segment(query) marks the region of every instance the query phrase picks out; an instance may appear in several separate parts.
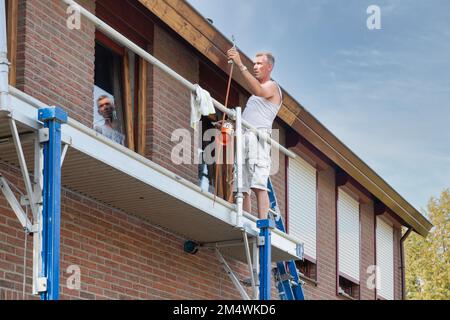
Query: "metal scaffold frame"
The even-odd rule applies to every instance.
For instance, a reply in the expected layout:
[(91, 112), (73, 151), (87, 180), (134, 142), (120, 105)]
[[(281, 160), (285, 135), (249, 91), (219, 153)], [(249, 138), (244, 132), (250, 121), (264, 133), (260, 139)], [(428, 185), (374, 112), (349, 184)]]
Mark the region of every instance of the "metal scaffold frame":
[(57, 300), (59, 296), (60, 252), (60, 233), (61, 211), (61, 128), (61, 124), (67, 122), (67, 113), (58, 108), (39, 109), (39, 120), (44, 122), (44, 126), (48, 131), (48, 140), (43, 143), (43, 149), (44, 161), (43, 172), (44, 176), (43, 197), (42, 230), (43, 228), (42, 255), (42, 270), (41, 276), (47, 279), (47, 290), (40, 296), (44, 300)]
[[(69, 146), (133, 178), (158, 189), (182, 201), (239, 231), (242, 236), (242, 241), (217, 241), (204, 244), (204, 246), (213, 248), (226, 272), (244, 299), (270, 299), (271, 239), (272, 234), (276, 248), (290, 256), (298, 257), (299, 240), (277, 230), (268, 230), (271, 225), (269, 220), (256, 221), (254, 217), (243, 211), (242, 178), (242, 126), (255, 131), (257, 130), (241, 119), (241, 107), (231, 110), (214, 100), (214, 106), (229, 115), (236, 123), (237, 191), (236, 202), (233, 206), (220, 199), (211, 206), (212, 195), (202, 193), (200, 189), (147, 159), (97, 134), (92, 130), (67, 117), (67, 114), (58, 108), (45, 106), (37, 100), (14, 88), (8, 87), (8, 71), (5, 5), (5, 0), (0, 0), (0, 115), (8, 120), (11, 136), (8, 143), (14, 144), (26, 191), (26, 195), (23, 199), (17, 200), (6, 179), (0, 175), (0, 188), (26, 233), (33, 233), (33, 277), (32, 294), (41, 296), (42, 300), (55, 300), (59, 298), (59, 274), (61, 175), (61, 168)], [(75, 7), (84, 16), (105, 33), (149, 62), (158, 67), (191, 90), (195, 90), (195, 86), (73, 1), (69, 0), (61, 0), (66, 4)], [(243, 245), (250, 275), (250, 282), (253, 292), (250, 298), (225, 260), (220, 250), (234, 247)], [(31, 180), (22, 144), (26, 141), (33, 141), (34, 174)], [(293, 153), (269, 138), (260, 136), (264, 139), (269, 139), (271, 144), (289, 157), (296, 157)], [(21, 133), (18, 127), (18, 123), (32, 129), (32, 133)], [(31, 221), (23, 209), (23, 205), (31, 207), (32, 217)], [(208, 200), (203, 202), (198, 199)]]

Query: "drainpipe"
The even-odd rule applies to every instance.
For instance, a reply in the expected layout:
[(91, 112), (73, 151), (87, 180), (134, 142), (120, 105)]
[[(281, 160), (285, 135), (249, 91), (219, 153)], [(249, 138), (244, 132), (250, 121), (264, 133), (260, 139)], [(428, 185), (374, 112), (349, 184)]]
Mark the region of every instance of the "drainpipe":
[(404, 247), (404, 242), (409, 235), (413, 229), (410, 226), (407, 231), (402, 237), (400, 241), (400, 251), (401, 267), (400, 265), (401, 271), (401, 275), (402, 283), (401, 281), (402, 287), (402, 300), (405, 300), (406, 298), (405, 273), (405, 266)]
[(7, 109), (9, 106), (9, 82), (8, 78), (9, 72), (9, 63), (7, 55), (7, 44), (6, 7), (6, 0), (0, 0), (0, 109)]

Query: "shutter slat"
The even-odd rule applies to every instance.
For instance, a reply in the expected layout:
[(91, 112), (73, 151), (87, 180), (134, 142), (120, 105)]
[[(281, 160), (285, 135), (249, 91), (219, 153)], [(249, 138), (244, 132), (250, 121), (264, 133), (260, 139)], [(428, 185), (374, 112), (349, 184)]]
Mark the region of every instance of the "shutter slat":
[(339, 271), (359, 281), (360, 277), (360, 255), (359, 251), (360, 247), (360, 236), (359, 213), (359, 203), (341, 189), (338, 190), (338, 229), (339, 249), (338, 247), (339, 255)]
[(378, 295), (388, 300), (394, 300), (394, 248), (394, 235), (392, 227), (381, 219), (377, 217), (376, 241), (377, 259), (377, 264), (379, 268), (380, 282), (380, 288), (378, 288)]
[(289, 233), (298, 238), (304, 243), (305, 254), (316, 260), (316, 216), (317, 212), (316, 177), (316, 169), (304, 160), (298, 157), (290, 160), (288, 173), (289, 177)]

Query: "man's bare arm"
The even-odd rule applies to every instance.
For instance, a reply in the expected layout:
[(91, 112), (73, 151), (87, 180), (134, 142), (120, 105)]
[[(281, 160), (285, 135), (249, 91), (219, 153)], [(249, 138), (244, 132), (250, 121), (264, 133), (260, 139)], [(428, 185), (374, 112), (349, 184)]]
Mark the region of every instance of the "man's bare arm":
[(252, 94), (261, 97), (268, 99), (272, 98), (275, 94), (276, 90), (276, 86), (273, 81), (269, 81), (263, 84), (262, 84), (251, 74), (249, 70), (247, 70), (242, 72), (242, 74), (245, 79), (249, 85)]
[(275, 94), (277, 89), (275, 84), (271, 81), (261, 84), (243, 64), (241, 60), (240, 56), (238, 52), (234, 47), (227, 52), (228, 58), (233, 60), (237, 67), (241, 69), (244, 78), (248, 84), (250, 88), (251, 93), (257, 96), (262, 97), (268, 99), (272, 98)]

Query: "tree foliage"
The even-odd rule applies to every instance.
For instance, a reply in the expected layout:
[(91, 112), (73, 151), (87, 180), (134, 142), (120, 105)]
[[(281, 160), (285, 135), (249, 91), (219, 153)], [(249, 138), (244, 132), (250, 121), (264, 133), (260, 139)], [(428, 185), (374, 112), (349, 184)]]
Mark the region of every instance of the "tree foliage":
[(428, 204), (428, 213), (430, 220), (434, 226), (426, 239), (412, 232), (405, 242), (406, 276), (406, 280), (407, 298), (415, 300), (450, 300), (450, 193), (450, 189), (446, 189), (441, 194), (440, 198), (431, 198)]

